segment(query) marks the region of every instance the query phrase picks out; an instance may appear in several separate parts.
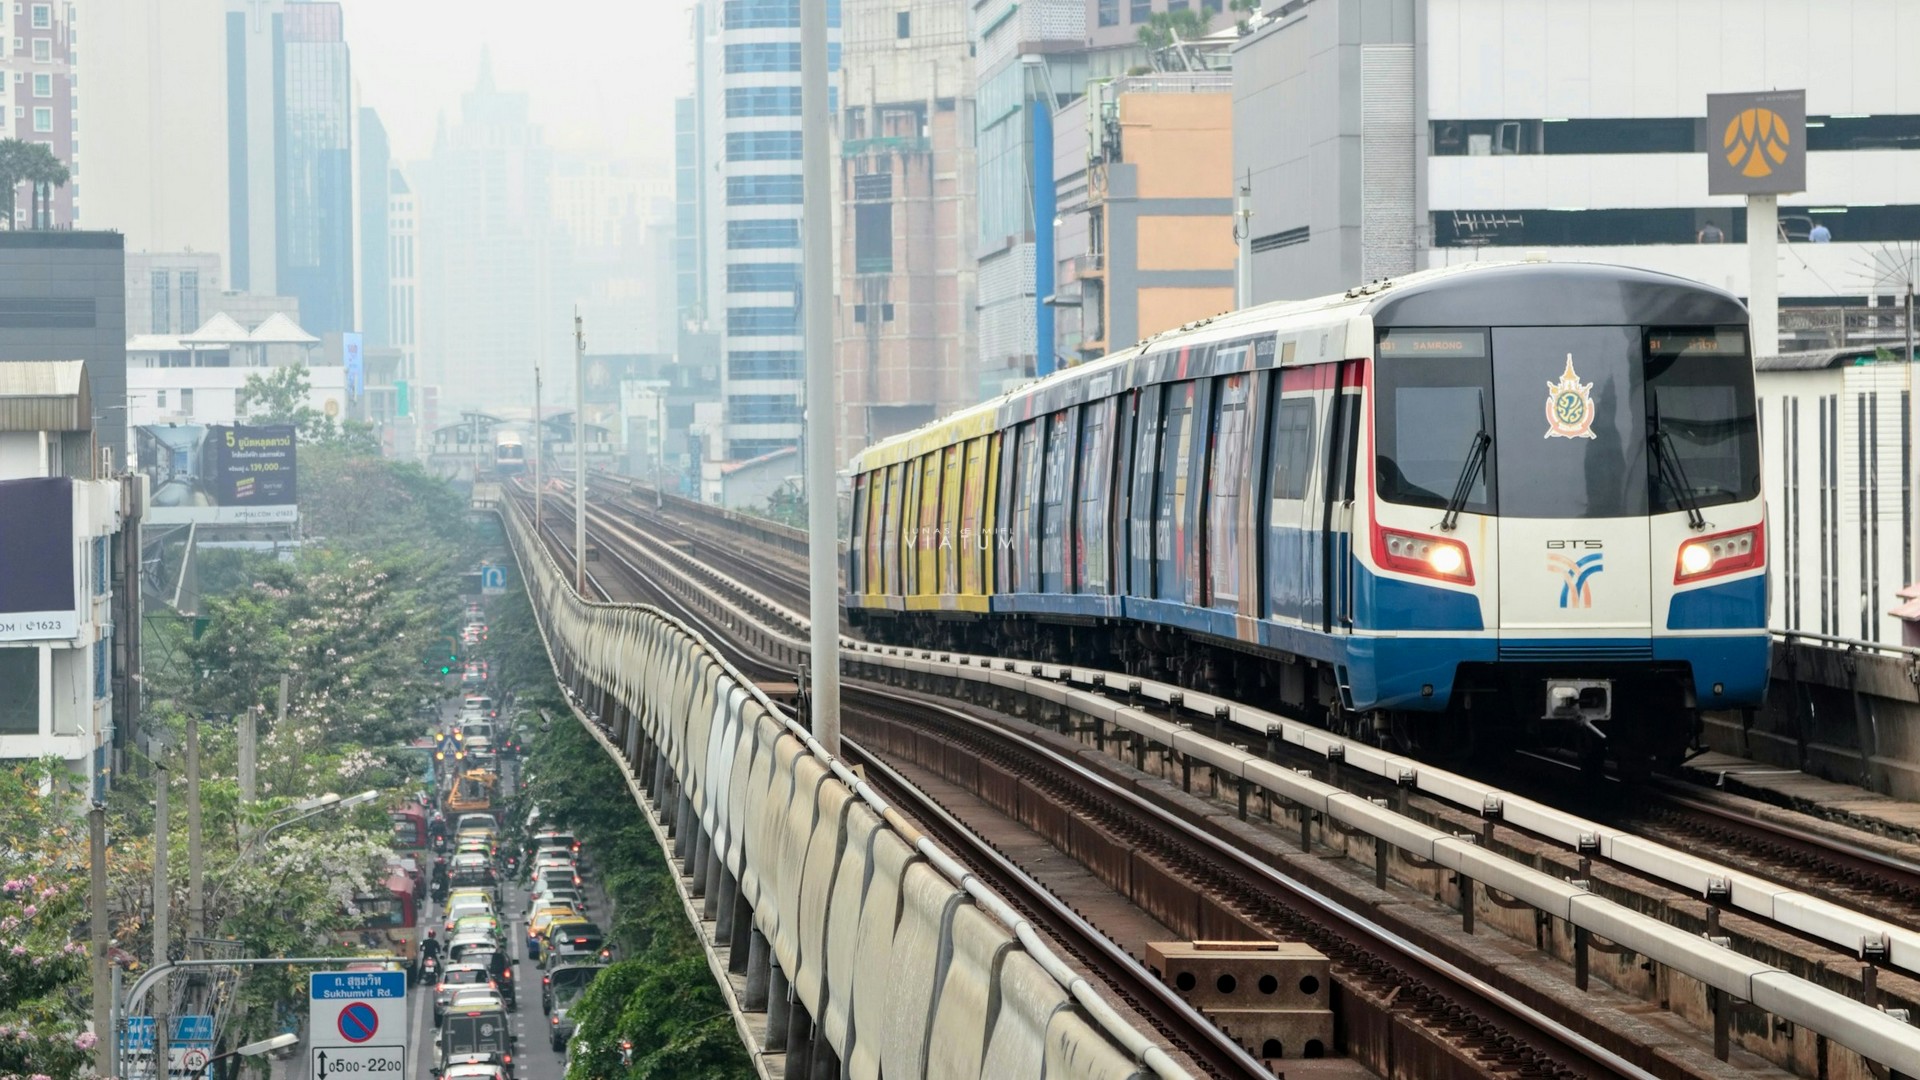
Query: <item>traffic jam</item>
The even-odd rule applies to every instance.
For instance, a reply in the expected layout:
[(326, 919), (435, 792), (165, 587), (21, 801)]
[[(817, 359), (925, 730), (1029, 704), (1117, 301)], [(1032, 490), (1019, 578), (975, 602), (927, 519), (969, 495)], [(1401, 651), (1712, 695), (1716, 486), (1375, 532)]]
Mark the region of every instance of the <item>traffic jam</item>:
[[(604, 893), (587, 881), (582, 843), (569, 832), (540, 826), (537, 807), (518, 823), (509, 822), (507, 808), (518, 785), (521, 744), (512, 721), (503, 721), (485, 660), (469, 660), (459, 678), (460, 696), (443, 711), (432, 737), (433, 789), (418, 805), (394, 811), (396, 837), (419, 836), (426, 903), (410, 978), (427, 1012), (417, 1023), (431, 1048), (424, 1075), (445, 1080), (554, 1080), (565, 1073), (574, 1023), (569, 1014), (593, 978), (611, 962), (612, 950), (593, 914)], [(470, 608), (462, 637), (471, 656), (486, 641), (486, 618), (477, 606)], [(537, 1031), (529, 1012), (537, 1003)]]

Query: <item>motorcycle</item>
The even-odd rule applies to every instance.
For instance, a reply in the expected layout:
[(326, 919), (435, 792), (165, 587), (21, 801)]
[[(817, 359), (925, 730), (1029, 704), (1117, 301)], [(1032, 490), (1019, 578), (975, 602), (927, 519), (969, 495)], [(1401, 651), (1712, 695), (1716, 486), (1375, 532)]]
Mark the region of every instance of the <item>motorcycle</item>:
[(429, 890), (431, 898), (436, 904), (445, 902), (448, 894), (448, 883), (443, 879), (435, 879), (432, 883)]
[(436, 983), (439, 970), (439, 960), (433, 956), (424, 956), (419, 959), (419, 977), (418, 981), (420, 985), (430, 986)]

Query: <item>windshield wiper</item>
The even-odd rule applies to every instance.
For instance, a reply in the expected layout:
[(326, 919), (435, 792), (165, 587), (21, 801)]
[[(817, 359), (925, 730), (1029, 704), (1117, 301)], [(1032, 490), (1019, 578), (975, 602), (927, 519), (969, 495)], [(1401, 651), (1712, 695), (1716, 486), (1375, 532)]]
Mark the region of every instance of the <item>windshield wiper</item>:
[(1665, 429), (1656, 412), (1650, 421), (1649, 439), (1661, 482), (1667, 486), (1687, 514), (1690, 528), (1697, 532), (1705, 528), (1706, 523), (1694, 492), (1686, 477), (1682, 463), (1671, 436)]
[(1489, 433), (1483, 428), (1477, 431), (1452, 495), (1449, 499), (1439, 528), (1443, 531), (1452, 531), (1456, 528), (1458, 517), (1466, 505), (1475, 479), (1484, 465), (1492, 439)]

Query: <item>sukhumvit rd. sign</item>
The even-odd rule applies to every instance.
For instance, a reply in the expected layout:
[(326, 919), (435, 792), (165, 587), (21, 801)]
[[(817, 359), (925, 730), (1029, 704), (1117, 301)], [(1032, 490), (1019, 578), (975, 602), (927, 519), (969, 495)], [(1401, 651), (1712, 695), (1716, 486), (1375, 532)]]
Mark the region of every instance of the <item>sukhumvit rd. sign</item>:
[(1787, 194), (1806, 190), (1806, 110), (1804, 90), (1708, 95), (1707, 142), (1710, 195)]

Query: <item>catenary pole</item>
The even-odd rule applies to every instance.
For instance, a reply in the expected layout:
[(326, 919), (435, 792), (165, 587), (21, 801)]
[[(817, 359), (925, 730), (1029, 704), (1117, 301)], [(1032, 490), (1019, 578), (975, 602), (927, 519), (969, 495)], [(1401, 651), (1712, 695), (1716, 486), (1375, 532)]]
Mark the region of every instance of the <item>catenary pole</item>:
[(811, 641), (810, 656), (810, 723), (813, 734), (829, 754), (839, 755), (840, 696), (838, 642), (838, 533), (835, 464), (838, 412), (832, 346), (832, 221), (829, 141), (832, 120), (828, 86), (827, 4), (821, 2), (800, 3), (804, 217), (803, 290), (804, 343), (807, 357), (805, 487), (808, 510)]
[(541, 515), (543, 500), (543, 423), (541, 418), (542, 398), (542, 375), (540, 367), (536, 363), (535, 370), (535, 395), (533, 428), (534, 442), (535, 531), (537, 537), (542, 521)]
[(576, 593), (584, 598), (586, 594), (585, 570), (586, 552), (585, 530), (587, 489), (587, 478), (585, 461), (584, 384), (584, 333), (582, 319), (576, 307), (575, 316), (576, 402), (574, 432), (575, 452), (575, 532)]
[[(156, 967), (170, 963), (170, 897), (168, 869), (170, 771), (163, 765), (155, 761), (155, 812), (153, 836), (152, 879), (153, 920), (152, 925), (152, 964)], [(162, 982), (161, 993), (153, 1011), (155, 1020), (154, 1041), (154, 1062), (167, 1062), (167, 1044), (170, 998), (170, 980)]]
[(109, 955), (110, 941), (107, 886), (105, 809), (97, 804), (88, 813), (90, 861), (90, 897), (92, 965), (92, 1020), (98, 1041), (95, 1053), (95, 1070), (100, 1077), (115, 1076), (112, 1004), (112, 966)]
[(186, 734), (189, 849), (188, 914), (189, 947), (193, 958), (201, 958), (199, 940), (205, 936), (204, 887), (204, 855), (202, 847), (200, 780), (200, 722), (198, 717), (188, 716)]

